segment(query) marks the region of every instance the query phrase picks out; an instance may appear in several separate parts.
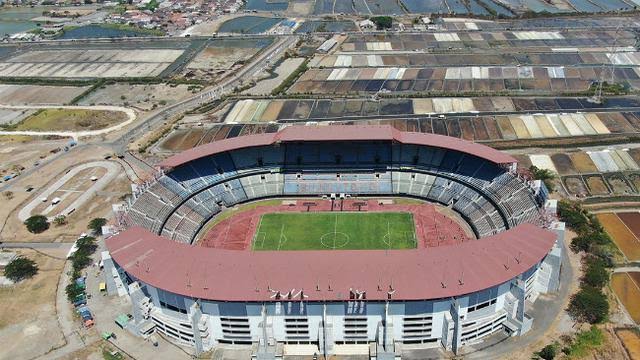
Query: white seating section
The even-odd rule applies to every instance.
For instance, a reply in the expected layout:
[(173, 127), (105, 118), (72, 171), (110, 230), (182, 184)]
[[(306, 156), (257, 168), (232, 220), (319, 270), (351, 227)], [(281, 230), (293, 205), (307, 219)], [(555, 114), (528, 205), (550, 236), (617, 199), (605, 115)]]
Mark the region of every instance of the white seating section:
[(494, 234), (521, 223), (539, 221), (538, 205), (531, 190), (525, 182), (504, 169), (479, 157), (441, 148), (371, 141), (360, 143), (291, 143), (241, 149), (205, 157), (182, 165), (161, 176), (136, 198), (128, 212), (130, 225), (138, 225), (179, 242), (191, 243), (205, 223), (223, 209), (248, 200), (280, 196), (319, 195), (343, 193), (357, 195), (406, 195), (425, 199), (451, 207), (466, 219), (480, 238)]

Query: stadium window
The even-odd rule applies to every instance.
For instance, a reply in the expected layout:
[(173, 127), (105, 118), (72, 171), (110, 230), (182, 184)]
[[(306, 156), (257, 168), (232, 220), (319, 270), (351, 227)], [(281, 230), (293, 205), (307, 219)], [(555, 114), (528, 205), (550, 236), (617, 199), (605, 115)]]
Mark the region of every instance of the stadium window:
[(298, 179), (300, 179), (302, 174), (298, 173), (296, 175), (297, 180)]
[(336, 175), (337, 178), (340, 178), (341, 175), (338, 173)]
[(260, 176), (261, 180), (265, 180), (266, 178), (266, 176), (264, 175), (262, 175)]
[(376, 173), (375, 176), (378, 180), (380, 178), (380, 174), (378, 173)]
[(411, 174), (411, 179), (415, 179), (416, 178), (416, 174)]

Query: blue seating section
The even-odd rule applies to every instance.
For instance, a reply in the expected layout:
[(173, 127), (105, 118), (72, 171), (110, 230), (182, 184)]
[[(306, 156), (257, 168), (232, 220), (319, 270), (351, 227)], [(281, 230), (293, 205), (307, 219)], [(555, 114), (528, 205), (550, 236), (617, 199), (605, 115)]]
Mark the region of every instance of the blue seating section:
[(540, 221), (539, 206), (532, 191), (525, 182), (499, 166), (472, 155), (439, 148), (382, 142), (292, 143), (241, 149), (202, 158), (180, 166), (162, 176), (137, 196), (128, 212), (129, 222), (147, 228), (177, 241), (191, 243), (205, 222), (225, 208), (253, 199), (280, 196), (341, 194), (372, 195), (407, 195), (423, 198), (449, 206), (466, 218), (479, 237), (489, 236), (521, 223)]

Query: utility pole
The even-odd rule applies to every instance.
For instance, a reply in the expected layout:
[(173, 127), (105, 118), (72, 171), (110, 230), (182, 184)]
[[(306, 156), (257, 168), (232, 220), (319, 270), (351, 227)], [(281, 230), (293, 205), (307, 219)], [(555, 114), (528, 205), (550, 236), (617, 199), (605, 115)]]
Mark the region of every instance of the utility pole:
[[(587, 100), (592, 103), (601, 104), (602, 102), (602, 94), (603, 84), (605, 80), (606, 70), (607, 64), (603, 62), (599, 81), (595, 91), (594, 95)], [(611, 48), (610, 69), (611, 78), (610, 81), (612, 85), (614, 81), (614, 61), (618, 52), (617, 45), (620, 30), (623, 23), (619, 23), (616, 28), (614, 35), (614, 39), (613, 44)]]

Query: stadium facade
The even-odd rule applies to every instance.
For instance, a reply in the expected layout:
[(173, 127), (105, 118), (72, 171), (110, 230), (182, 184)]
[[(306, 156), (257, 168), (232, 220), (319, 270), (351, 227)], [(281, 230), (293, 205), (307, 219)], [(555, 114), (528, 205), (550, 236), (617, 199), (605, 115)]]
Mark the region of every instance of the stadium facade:
[[(109, 291), (127, 294), (132, 299), (134, 330), (144, 336), (154, 330), (181, 344), (194, 347), (198, 353), (223, 343), (253, 346), (257, 358), (274, 358), (280, 356), (282, 345), (304, 344), (320, 353), (335, 354), (356, 347), (366, 347), (373, 358), (393, 358), (405, 347), (441, 347), (454, 352), (499, 331), (516, 336), (528, 332), (534, 320), (527, 313), (527, 307), (542, 293), (558, 291), (564, 225), (554, 220), (543, 184), (520, 177), (514, 157), (482, 145), (437, 135), (404, 132), (385, 126), (292, 126), (275, 133), (245, 136), (196, 147), (163, 161), (154, 180), (134, 187), (134, 198), (117, 214), (123, 230), (105, 241), (110, 254), (104, 257)], [(205, 224), (225, 209), (244, 202), (273, 197), (322, 196), (331, 194), (368, 197), (405, 196), (436, 202), (455, 210), (470, 226), (478, 239), (454, 245), (411, 250), (315, 251), (262, 251), (258, 252), (201, 247), (194, 244)]]

